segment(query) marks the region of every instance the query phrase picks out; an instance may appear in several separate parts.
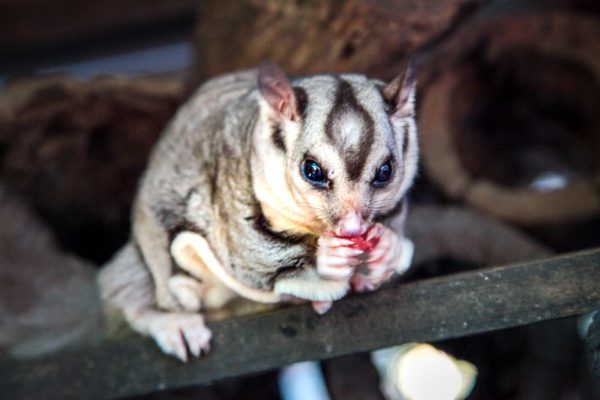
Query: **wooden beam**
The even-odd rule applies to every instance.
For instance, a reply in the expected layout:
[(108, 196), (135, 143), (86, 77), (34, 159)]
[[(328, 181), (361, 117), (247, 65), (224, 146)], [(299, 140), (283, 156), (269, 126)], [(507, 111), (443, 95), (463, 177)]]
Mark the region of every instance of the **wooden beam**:
[(332, 311), (323, 316), (317, 316), (308, 305), (291, 307), (262, 314), (217, 322), (212, 325), (214, 335), (211, 354), (186, 364), (162, 354), (149, 339), (135, 337), (116, 342), (104, 342), (96, 347), (29, 362), (3, 361), (0, 365), (0, 398), (19, 398), (38, 399), (112, 398), (144, 394), (164, 389), (201, 384), (228, 377), (271, 369), (302, 360), (325, 359), (352, 353), (363, 352), (410, 341), (435, 341), (481, 333), (579, 314), (600, 308), (600, 248), (542, 260), (482, 270), (440, 278), (404, 284), (370, 294), (350, 297), (335, 303)]
[(0, 3), (0, 50), (15, 49), (34, 46), (40, 48), (53, 43), (78, 40), (85, 37), (105, 34), (134, 27), (151, 26), (161, 22), (180, 20), (188, 15), (195, 15), (198, 1), (194, 0), (101, 0), (90, 2), (82, 2), (74, 0), (5, 0)]

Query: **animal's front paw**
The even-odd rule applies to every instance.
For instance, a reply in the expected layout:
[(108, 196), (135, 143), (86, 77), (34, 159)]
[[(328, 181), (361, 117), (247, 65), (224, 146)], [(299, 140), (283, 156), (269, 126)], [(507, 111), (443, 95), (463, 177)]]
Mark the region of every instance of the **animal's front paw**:
[(183, 275), (175, 275), (170, 278), (168, 282), (168, 287), (172, 295), (177, 299), (178, 303), (182, 306), (185, 311), (194, 312), (199, 311), (202, 306), (202, 298), (204, 294), (206, 285), (191, 277)]
[(360, 262), (360, 257), (364, 252), (363, 250), (354, 248), (354, 242), (348, 239), (339, 237), (326, 233), (319, 238), (318, 242), (317, 257), (316, 261), (317, 271), (320, 276), (327, 279), (339, 280), (343, 280), (347, 281), (354, 274), (355, 268)]
[(364, 292), (376, 290), (380, 285), (391, 277), (395, 271), (401, 272), (399, 266), (403, 249), (403, 240), (396, 233), (380, 224), (377, 224), (369, 230), (365, 239), (367, 242), (374, 243), (374, 247), (368, 250), (366, 262), (352, 277), (350, 282), (353, 292)]
[(163, 352), (174, 356), (185, 362), (188, 360), (188, 350), (194, 356), (198, 357), (202, 352), (207, 353), (210, 349), (210, 341), (212, 334), (210, 330), (205, 326), (203, 317), (199, 314), (177, 313), (158, 313), (153, 316), (149, 328), (149, 333), (155, 340)]

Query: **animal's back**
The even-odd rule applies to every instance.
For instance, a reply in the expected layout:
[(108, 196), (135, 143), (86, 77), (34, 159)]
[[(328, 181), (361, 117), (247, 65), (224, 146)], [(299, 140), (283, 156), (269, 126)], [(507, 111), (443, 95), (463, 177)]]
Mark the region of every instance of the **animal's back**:
[[(197, 205), (192, 216), (195, 224), (202, 228), (209, 228), (212, 216), (212, 200), (218, 165), (217, 158), (223, 155), (223, 142), (228, 140), (224, 125), (229, 108), (255, 87), (257, 73), (254, 69), (226, 75), (209, 80), (199, 88), (178, 112), (169, 125), (152, 153), (146, 173), (142, 180), (137, 203), (152, 204), (158, 209), (170, 210), (165, 217), (165, 228), (186, 223), (181, 219), (188, 214), (186, 206), (191, 202)], [(157, 198), (169, 204), (157, 204)], [(239, 151), (240, 143), (236, 143), (234, 147)], [(231, 163), (236, 163), (232, 158)]]

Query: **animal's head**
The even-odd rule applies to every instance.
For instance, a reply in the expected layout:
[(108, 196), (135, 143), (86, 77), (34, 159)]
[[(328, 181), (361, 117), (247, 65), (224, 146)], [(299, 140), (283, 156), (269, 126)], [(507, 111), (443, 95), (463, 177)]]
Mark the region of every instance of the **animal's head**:
[(414, 109), (415, 87), (415, 72), (411, 64), (405, 72), (388, 84), (359, 75), (321, 75), (291, 80), (275, 64), (265, 63), (259, 68), (258, 87), (261, 117), (253, 142), (254, 188), (267, 218), (275, 230), (297, 233), (332, 231), (341, 236), (357, 236), (363, 234), (376, 219), (389, 213), (396, 208), (413, 181), (416, 170), (418, 149)]

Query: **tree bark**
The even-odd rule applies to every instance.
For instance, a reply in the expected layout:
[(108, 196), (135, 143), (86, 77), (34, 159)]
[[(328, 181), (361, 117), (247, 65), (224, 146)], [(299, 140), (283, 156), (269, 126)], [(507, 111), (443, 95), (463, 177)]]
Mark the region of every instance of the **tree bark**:
[(197, 60), (195, 74), (198, 81), (229, 71), (252, 67), (267, 59), (280, 64), (288, 73), (305, 75), (322, 72), (358, 72), (385, 79), (392, 78), (403, 70), (407, 58), (421, 45), (442, 34), (482, 4), (486, 0), (418, 1), (367, 0), (289, 1), (226, 0), (222, 1), (205, 1), (201, 3), (198, 24), (195, 34), (196, 56)]
[(84, 2), (73, 0), (5, 0), (0, 3), (0, 54), (10, 51), (19, 53), (24, 48), (37, 48), (42, 50), (49, 45), (67, 42), (77, 42), (84, 38), (110, 34), (119, 31), (129, 30), (133, 27), (148, 26), (180, 19), (193, 13), (197, 1), (193, 0), (98, 0), (91, 2)]
[(600, 122), (600, 14), (576, 12), (559, 8), (544, 10), (514, 6), (509, 9), (491, 8), (460, 28), (454, 35), (427, 56), (420, 77), (421, 82), (419, 122), (424, 166), (429, 177), (451, 198), (460, 199), (499, 218), (523, 226), (539, 226), (577, 221), (600, 215), (600, 193), (597, 188), (600, 181), (600, 137), (597, 133)]
[(105, 260), (123, 243), (129, 234), (128, 216), (138, 179), (144, 169), (149, 152), (168, 121), (182, 100), (183, 87), (179, 78), (141, 78), (103, 77), (87, 82), (81, 82), (65, 77), (20, 80), (9, 84), (0, 96), (0, 178), (10, 190), (30, 199), (36, 209), (53, 228), (66, 248), (99, 263)]

